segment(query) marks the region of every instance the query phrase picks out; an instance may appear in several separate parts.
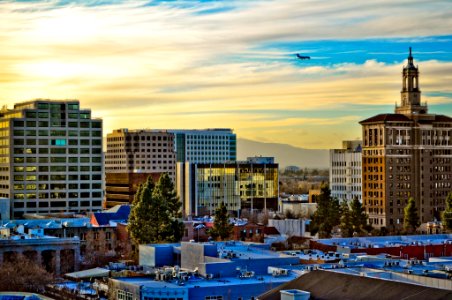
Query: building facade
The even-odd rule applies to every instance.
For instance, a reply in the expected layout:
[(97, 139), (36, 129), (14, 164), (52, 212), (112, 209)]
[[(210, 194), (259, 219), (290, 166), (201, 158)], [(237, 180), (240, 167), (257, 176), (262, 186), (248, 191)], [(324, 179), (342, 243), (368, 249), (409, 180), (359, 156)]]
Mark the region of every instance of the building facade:
[(175, 136), (175, 148), (177, 155), (177, 162), (206, 163), (219, 163), (232, 162), (236, 161), (237, 155), (237, 147), (236, 134), (230, 129), (207, 129), (203, 130), (170, 130)]
[(106, 173), (168, 173), (173, 180), (175, 176), (175, 163), (174, 140), (174, 135), (166, 130), (138, 130), (118, 129), (107, 135), (107, 146), (105, 158), (105, 169)]
[(27, 102), (15, 104), (13, 109), (3, 108), (0, 114), (0, 196), (11, 200), (12, 218), (19, 218), (26, 213), (83, 212), (98, 210), (102, 208), (103, 193), (102, 188), (103, 171), (102, 142), (102, 120), (92, 118), (90, 110), (80, 108), (79, 100), (69, 101), (34, 100)]
[(174, 151), (174, 135), (166, 130), (138, 130), (118, 129), (107, 135), (107, 146), (105, 158), (106, 186), (106, 207), (109, 208), (119, 204), (126, 204), (131, 203), (138, 186), (150, 176), (156, 181), (162, 173), (167, 173), (173, 181), (175, 180), (176, 164), (176, 155)]
[(362, 153), (362, 141), (343, 141), (342, 149), (330, 149), (329, 172), (329, 178), (330, 182), (329, 184), (331, 191), (331, 196), (343, 201), (344, 200), (349, 202), (356, 197), (361, 203), (362, 199), (362, 175), (361, 171)]
[(230, 163), (202, 163), (196, 164), (192, 163), (178, 164), (177, 178), (176, 183), (178, 194), (183, 204), (184, 208), (183, 212), (186, 216), (191, 215), (197, 216), (207, 214), (213, 215), (214, 211), (223, 202), (229, 211), (233, 212), (240, 216), (240, 210), (244, 209), (253, 210), (260, 210), (267, 209), (276, 211), (278, 207), (278, 164), (268, 160), (262, 161), (253, 158), (247, 161)]
[(359, 122), (362, 126), (363, 138), (362, 168), (363, 176), (363, 204), (369, 216), (370, 223), (377, 228), (386, 227), (390, 229), (400, 229), (403, 225), (403, 210), (411, 196), (415, 199), (421, 223), (440, 219), (441, 212), (445, 207), (445, 199), (452, 187), (452, 118), (443, 115), (429, 114), (426, 103), (421, 102), (421, 93), (419, 87), (419, 69), (414, 65), (410, 47), (408, 63), (403, 69), (401, 99), (401, 106), (396, 106), (394, 114), (381, 114)]

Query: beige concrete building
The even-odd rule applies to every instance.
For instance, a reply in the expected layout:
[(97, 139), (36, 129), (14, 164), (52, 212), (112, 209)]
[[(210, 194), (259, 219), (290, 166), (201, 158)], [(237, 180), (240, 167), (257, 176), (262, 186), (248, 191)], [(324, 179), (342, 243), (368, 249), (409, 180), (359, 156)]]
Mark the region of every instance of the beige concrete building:
[(164, 130), (138, 130), (118, 129), (107, 135), (107, 149), (105, 157), (106, 187), (106, 207), (112, 207), (118, 204), (126, 204), (132, 201), (137, 188), (139, 184), (146, 180), (147, 176), (152, 176), (154, 180), (158, 180), (161, 173), (168, 173), (171, 178), (175, 181), (176, 163), (176, 156), (174, 148), (174, 134)]
[(342, 145), (342, 149), (330, 149), (329, 174), (331, 196), (343, 201), (347, 201), (349, 202), (356, 197), (361, 203), (362, 199), (362, 151), (362, 141), (358, 140), (351, 141), (343, 141)]
[(105, 169), (106, 173), (126, 173), (130, 172), (141, 173), (168, 173), (173, 180), (175, 176), (175, 164), (174, 135), (165, 130), (138, 130), (118, 129), (107, 135), (107, 149), (105, 157)]
[(419, 72), (418, 67), (414, 65), (410, 47), (408, 63), (403, 69), (402, 81), (401, 102), (400, 106), (396, 106), (394, 114), (381, 114), (359, 122), (362, 126), (363, 138), (362, 168), (363, 176), (363, 203), (372, 225), (377, 228), (386, 227), (390, 229), (400, 229), (403, 225), (403, 210), (411, 196), (415, 199), (421, 222), (427, 222), (440, 218), (441, 211), (445, 209), (445, 198), (452, 188), (452, 118), (444, 115), (429, 114), (427, 104), (421, 101), (421, 92), (419, 88)]
[(79, 100), (58, 100), (39, 99), (15, 104), (13, 109), (3, 108), (0, 114), (0, 197), (11, 199), (11, 218), (21, 218), (24, 214), (35, 213), (84, 212), (95, 211), (101, 209), (103, 196), (102, 120), (92, 117), (91, 110), (80, 108)]

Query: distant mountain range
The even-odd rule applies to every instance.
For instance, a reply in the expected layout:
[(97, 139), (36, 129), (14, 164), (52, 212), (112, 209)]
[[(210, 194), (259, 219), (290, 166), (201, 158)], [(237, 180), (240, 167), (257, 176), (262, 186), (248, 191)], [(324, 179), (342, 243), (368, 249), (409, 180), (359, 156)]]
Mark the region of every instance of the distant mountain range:
[(238, 160), (244, 160), (248, 157), (253, 156), (271, 156), (275, 157), (275, 161), (283, 168), (287, 166), (297, 166), (301, 168), (328, 168), (329, 158), (329, 150), (325, 149), (308, 149), (300, 148), (285, 144), (273, 143), (265, 143), (239, 138), (237, 144)]

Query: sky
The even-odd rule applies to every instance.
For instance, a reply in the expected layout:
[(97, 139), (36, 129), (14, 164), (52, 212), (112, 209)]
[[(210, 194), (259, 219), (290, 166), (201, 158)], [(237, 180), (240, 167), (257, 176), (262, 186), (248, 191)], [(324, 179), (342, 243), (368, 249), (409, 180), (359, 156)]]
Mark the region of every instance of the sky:
[[(141, 129), (212, 128), (233, 128), (238, 137), (263, 142), (282, 143), (305, 148), (322, 149), (340, 147), (342, 140), (361, 138), (359, 121), (376, 114), (393, 112), (395, 103), (400, 101), (401, 73), (411, 46), (415, 62), (419, 65), (422, 100), (429, 104), (429, 112), (452, 115), (452, 6), (450, 1), (377, 1), (249, 0), (208, 1), (204, 0), (166, 1), (28, 1), (17, 1), (0, 1), (0, 104), (12, 107), (14, 103), (38, 98), (59, 99), (79, 99), (82, 108), (91, 108), (93, 116), (103, 118), (105, 135), (117, 128)], [(310, 56), (310, 60), (297, 60), (295, 53)]]

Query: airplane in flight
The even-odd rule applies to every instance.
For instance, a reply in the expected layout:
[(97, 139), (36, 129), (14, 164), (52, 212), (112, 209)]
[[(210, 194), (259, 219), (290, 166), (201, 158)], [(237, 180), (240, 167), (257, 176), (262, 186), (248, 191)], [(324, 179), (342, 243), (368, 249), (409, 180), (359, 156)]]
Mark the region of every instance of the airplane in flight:
[(297, 55), (295, 56), (301, 60), (309, 60), (310, 58), (310, 56), (303, 56), (299, 54), (295, 54)]

